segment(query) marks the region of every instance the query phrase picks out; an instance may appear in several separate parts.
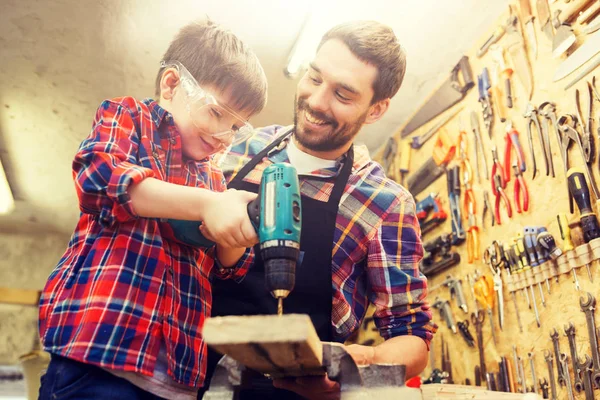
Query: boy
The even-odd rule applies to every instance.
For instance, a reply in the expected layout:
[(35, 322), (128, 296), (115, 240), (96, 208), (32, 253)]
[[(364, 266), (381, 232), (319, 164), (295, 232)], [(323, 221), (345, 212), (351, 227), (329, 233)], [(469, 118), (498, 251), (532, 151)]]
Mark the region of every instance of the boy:
[[(226, 190), (224, 178), (210, 156), (252, 132), (247, 120), (262, 109), (266, 102), (266, 76), (256, 56), (233, 34), (209, 21), (185, 26), (175, 38), (164, 56), (156, 81), (157, 102), (150, 99), (142, 101), (127, 97), (105, 101), (98, 109), (91, 134), (81, 145), (73, 163), (73, 174), (82, 214), (67, 250), (50, 276), (40, 300), (40, 333), (44, 348), (53, 355), (40, 389), (40, 399), (145, 399), (162, 398), (195, 399), (198, 387), (204, 383), (206, 346), (200, 334), (204, 320), (211, 312), (210, 273), (222, 278), (242, 278), (254, 258), (249, 248), (258, 241), (245, 207), (256, 195), (244, 191)], [(194, 248), (177, 241), (167, 222), (168, 218), (203, 221), (203, 232), (218, 244), (211, 250)]]

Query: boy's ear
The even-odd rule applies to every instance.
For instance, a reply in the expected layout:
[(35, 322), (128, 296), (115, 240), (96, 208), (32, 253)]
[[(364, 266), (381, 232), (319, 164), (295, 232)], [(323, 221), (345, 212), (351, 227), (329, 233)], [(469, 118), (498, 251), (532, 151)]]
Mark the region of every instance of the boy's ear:
[(161, 98), (167, 100), (171, 100), (175, 92), (175, 89), (179, 83), (179, 77), (177, 72), (174, 68), (169, 68), (164, 71), (160, 82), (160, 86)]
[(390, 104), (390, 98), (381, 100), (374, 104), (370, 106), (367, 116), (364, 123), (369, 124), (373, 123), (381, 119), (388, 109)]

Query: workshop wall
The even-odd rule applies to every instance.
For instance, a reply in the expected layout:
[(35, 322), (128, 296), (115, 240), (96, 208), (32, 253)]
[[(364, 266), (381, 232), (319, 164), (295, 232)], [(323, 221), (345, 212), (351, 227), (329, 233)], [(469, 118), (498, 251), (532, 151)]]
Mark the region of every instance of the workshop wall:
[[(528, 99), (516, 73), (512, 75), (513, 108), (507, 110), (507, 122), (511, 121), (518, 131), (527, 169), (523, 174), (529, 191), (530, 203), (528, 212), (516, 214), (513, 194), (515, 179), (512, 173), (506, 191), (513, 209), (513, 216), (509, 219), (502, 203), (501, 208), (502, 225), (490, 226), (495, 201), (489, 177), (484, 177), (483, 166), (475, 166), (475, 143), (470, 118), (471, 110), (477, 113), (489, 171), (491, 175), (492, 161), (491, 148), (496, 145), (501, 163), (504, 164), (505, 124), (500, 121), (495, 107), (492, 138), (488, 136), (482, 116), (482, 107), (478, 100), (477, 76), (487, 66), (494, 82), (494, 61), (489, 51), (480, 59), (475, 53), (497, 27), (505, 24), (509, 13), (508, 9), (495, 26), (490, 26), (488, 34), (478, 40), (468, 54), (475, 84), (463, 100), (414, 132), (410, 137), (400, 139), (400, 129), (395, 136), (401, 149), (401, 141), (410, 141), (412, 136), (421, 135), (447, 115), (463, 109), (445, 125), (445, 130), (458, 137), (460, 120), (468, 138), (468, 157), (473, 170), (473, 190), (475, 194), (477, 223), (480, 229), (479, 260), (467, 263), (467, 243), (451, 248), (460, 254), (461, 263), (429, 279), (431, 304), (438, 298), (449, 300), (456, 321), (466, 321), (476, 307), (466, 277), (478, 271), (491, 277), (490, 268), (482, 260), (482, 252), (495, 240), (507, 243), (526, 226), (545, 226), (555, 238), (558, 246), (563, 246), (557, 221), (557, 213), (566, 213), (572, 223), (579, 221), (579, 210), (575, 204), (575, 214), (570, 214), (565, 173), (556, 134), (551, 125), (549, 133), (555, 177), (546, 176), (543, 150), (535, 130), (532, 126), (534, 152), (538, 171), (533, 181), (533, 161), (529, 149), (524, 113)], [(591, 356), (585, 314), (580, 310), (579, 299), (587, 291), (596, 297), (600, 292), (597, 285), (600, 280), (599, 262), (595, 261), (590, 265), (594, 284), (589, 279), (585, 267), (576, 269), (581, 291), (575, 291), (572, 272), (561, 274), (557, 281), (550, 279), (551, 295), (542, 282), (546, 305), (542, 306), (539, 288), (534, 286), (535, 299), (540, 314), (541, 328), (537, 327), (534, 311), (529, 309), (524, 295), (519, 291), (516, 296), (518, 309), (523, 326), (523, 332), (519, 332), (514, 305), (505, 282), (503, 291), (505, 320), (503, 331), (499, 329), (497, 305), (494, 310), (494, 320), (498, 342), (494, 344), (487, 315), (483, 327), (483, 334), (487, 371), (498, 372), (498, 360), (504, 355), (513, 365), (513, 345), (523, 360), (528, 388), (533, 383), (527, 352), (533, 352), (537, 380), (548, 378), (548, 371), (544, 357), (544, 349), (553, 350), (549, 332), (555, 328), (560, 334), (560, 349), (570, 356), (568, 341), (563, 327), (570, 322), (575, 326), (577, 352), (582, 361), (586, 353)], [(563, 89), (576, 73), (558, 82), (553, 82), (554, 71), (566, 56), (556, 59), (552, 58), (552, 42), (542, 33), (537, 17), (535, 23), (538, 52), (535, 60), (520, 17), (519, 28), (524, 38), (533, 77), (533, 93), (530, 103), (537, 107), (545, 101), (555, 102), (558, 116), (569, 113), (576, 115), (575, 90), (579, 89), (583, 116), (588, 112), (588, 89), (586, 81), (591, 81), (594, 71), (568, 90)], [(438, 310), (434, 310), (434, 317), (439, 329), (432, 346), (435, 360), (424, 373), (424, 377), (429, 376), (432, 367), (440, 368), (442, 337), (449, 349), (454, 382), (463, 384), (467, 378), (474, 384), (474, 367), (480, 363), (477, 347), (468, 347), (459, 333), (453, 334), (447, 327)], [(451, 232), (451, 220), (446, 178), (445, 174), (415, 197), (419, 201), (432, 192), (437, 192), (448, 215), (446, 222), (424, 235), (423, 242), (431, 241), (441, 234)], [(451, 297), (448, 288), (440, 285), (448, 275), (461, 279), (468, 306), (468, 313), (463, 312)], [(409, 177), (432, 155), (435, 137), (418, 150), (412, 150)], [(594, 101), (592, 138), (596, 143), (596, 160), (591, 166), (595, 180), (599, 182), (597, 129), (598, 103)], [(584, 167), (584, 162), (576, 145), (572, 143), (569, 153), (570, 166)], [(489, 192), (491, 208), (483, 222), (482, 218), (484, 189)], [(589, 36), (579, 33), (575, 49)], [(567, 5), (558, 1), (550, 5), (552, 11)], [(558, 398), (567, 398), (565, 387), (559, 387)], [(505, 35), (497, 43), (504, 48), (507, 40)], [(459, 149), (449, 166), (457, 165)], [(505, 61), (511, 66), (511, 59), (505, 48)], [(481, 168), (482, 180), (477, 179), (476, 168)], [(403, 156), (398, 149), (396, 168)], [(472, 323), (469, 331), (477, 339), (476, 332)], [(463, 226), (467, 229), (468, 223), (463, 212)], [(535, 2), (531, 0), (532, 10), (536, 16)], [(572, 364), (569, 360), (569, 369), (573, 380)], [(575, 23), (574, 29), (577, 34), (580, 27)], [(383, 162), (383, 151), (377, 157)], [(513, 9), (521, 16), (517, 5)], [(492, 97), (493, 104), (500, 99)], [(577, 398), (585, 398), (582, 392)], [(556, 359), (554, 373), (556, 377)]]
[[(10, 234), (0, 233), (0, 275), (2, 279), (0, 287), (41, 290), (44, 286), (50, 272), (66, 248), (69, 237), (64, 235), (56, 234)], [(0, 360), (0, 364), (8, 365), (17, 363), (20, 356), (35, 349), (38, 339), (38, 330), (37, 325), (38, 309), (34, 306), (23, 306), (3, 304), (0, 307)]]

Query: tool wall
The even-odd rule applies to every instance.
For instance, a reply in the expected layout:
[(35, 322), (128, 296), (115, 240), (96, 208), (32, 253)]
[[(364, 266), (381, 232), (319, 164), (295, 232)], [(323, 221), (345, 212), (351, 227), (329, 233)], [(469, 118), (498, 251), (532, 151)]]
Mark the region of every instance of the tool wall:
[[(594, 301), (600, 294), (600, 235), (596, 214), (600, 178), (599, 135), (600, 100), (594, 80), (600, 44), (599, 31), (591, 32), (599, 6), (597, 1), (554, 1), (544, 10), (544, 1), (531, 1), (531, 20), (526, 0), (512, 5), (449, 76), (448, 80), (392, 139), (379, 158), (391, 176), (411, 189), (417, 203), (427, 253), (421, 268), (429, 278), (429, 297), (439, 329), (432, 346), (434, 360), (423, 376), (431, 376), (433, 368), (450, 370), (453, 381), (516, 391), (536, 391), (550, 398), (572, 398), (583, 399), (600, 398), (600, 367)], [(434, 132), (430, 140), (421, 142), (428, 131)], [(483, 361), (477, 347), (482, 339)], [(475, 328), (481, 322), (481, 338)], [(463, 335), (466, 328), (474, 341)], [(473, 83), (469, 85), (468, 66)]]

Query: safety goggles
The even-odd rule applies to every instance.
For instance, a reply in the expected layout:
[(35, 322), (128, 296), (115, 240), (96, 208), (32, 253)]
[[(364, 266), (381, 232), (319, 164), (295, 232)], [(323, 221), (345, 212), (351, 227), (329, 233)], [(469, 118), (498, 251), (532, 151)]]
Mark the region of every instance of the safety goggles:
[(210, 125), (208, 129), (211, 136), (220, 141), (226, 146), (231, 145), (235, 145), (247, 139), (252, 134), (253, 130), (252, 125), (226, 105), (220, 104), (212, 94), (201, 88), (197, 81), (185, 67), (179, 61), (161, 61), (161, 67), (167, 68), (172, 67), (178, 70), (180, 81), (180, 85), (185, 95), (185, 100), (187, 110), (194, 125), (199, 129), (206, 130), (207, 126), (200, 126), (199, 121), (203, 120), (206, 121), (206, 118), (202, 118), (202, 113), (208, 112), (210, 116)]

